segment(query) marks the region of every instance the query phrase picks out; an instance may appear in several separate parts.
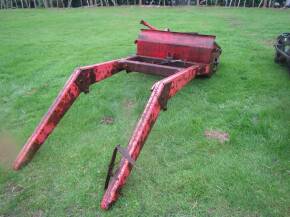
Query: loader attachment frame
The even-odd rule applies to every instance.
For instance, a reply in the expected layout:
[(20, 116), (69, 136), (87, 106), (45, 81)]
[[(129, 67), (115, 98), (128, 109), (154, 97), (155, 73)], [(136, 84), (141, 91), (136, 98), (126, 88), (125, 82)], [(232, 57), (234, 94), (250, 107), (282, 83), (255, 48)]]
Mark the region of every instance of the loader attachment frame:
[[(141, 30), (139, 37), (135, 42), (137, 45), (137, 50), (136, 55), (120, 59), (75, 69), (56, 99), (20, 152), (15, 161), (13, 167), (16, 171), (31, 160), (37, 151), (45, 141), (71, 106), (81, 93), (88, 93), (90, 85), (101, 81), (115, 74), (124, 70), (128, 72), (138, 72), (166, 77), (155, 83), (151, 89), (152, 93), (126, 148), (122, 148), (119, 144), (114, 150), (113, 155), (108, 170), (105, 186), (105, 192), (101, 204), (101, 208), (107, 210), (118, 199), (121, 189), (124, 185), (136, 161), (151, 130), (159, 115), (160, 111), (167, 109), (167, 101), (177, 93), (183, 87), (197, 76), (211, 76), (216, 69), (219, 62), (218, 60), (221, 53), (221, 48), (215, 41), (215, 36), (209, 35), (200, 35), (197, 33), (184, 33), (165, 31), (159, 30), (144, 21), (140, 22), (151, 29)], [(115, 159), (118, 151), (122, 156), (115, 174), (112, 174)]]

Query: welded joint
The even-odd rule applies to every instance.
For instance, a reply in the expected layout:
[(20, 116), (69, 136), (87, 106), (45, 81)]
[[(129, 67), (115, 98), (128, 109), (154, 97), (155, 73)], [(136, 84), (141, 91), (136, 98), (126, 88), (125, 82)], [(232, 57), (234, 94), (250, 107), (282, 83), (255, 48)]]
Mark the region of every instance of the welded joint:
[(117, 152), (119, 152), (132, 166), (136, 167), (135, 161), (130, 155), (127, 149), (120, 146), (120, 144), (118, 144), (114, 149), (111, 159), (110, 164), (109, 163), (107, 174), (104, 187), (105, 191), (108, 187), (109, 183), (111, 179), (112, 178), (116, 178), (114, 174), (113, 175), (113, 171), (115, 163)]
[(169, 82), (167, 83), (163, 83), (163, 87), (160, 97), (158, 99), (160, 105), (162, 109), (162, 110), (166, 111), (167, 109), (167, 103), (169, 98), (169, 94), (172, 83), (173, 82)]
[(129, 73), (133, 71), (129, 70), (129, 67), (127, 63), (122, 63), (122, 65), (121, 63), (122, 67), (126, 72), (127, 73)]
[(94, 71), (93, 69), (81, 69), (80, 68), (81, 72), (78, 78), (77, 78), (75, 82), (81, 92), (84, 92), (85, 94), (89, 93), (89, 86), (93, 83), (94, 83), (95, 78)]

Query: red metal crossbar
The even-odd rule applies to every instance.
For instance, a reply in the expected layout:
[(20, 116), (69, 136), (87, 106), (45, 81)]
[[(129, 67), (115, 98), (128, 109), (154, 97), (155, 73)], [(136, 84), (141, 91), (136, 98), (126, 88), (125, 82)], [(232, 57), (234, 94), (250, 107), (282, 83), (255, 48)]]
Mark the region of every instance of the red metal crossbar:
[[(54, 129), (73, 103), (82, 92), (88, 93), (90, 85), (103, 80), (123, 70), (129, 72), (133, 71), (157, 75), (165, 77), (165, 78), (155, 83), (152, 88), (152, 94), (138, 123), (126, 149), (120, 147), (116, 147), (110, 165), (106, 182), (106, 190), (101, 203), (101, 208), (107, 209), (118, 199), (121, 188), (125, 184), (134, 163), (137, 159), (144, 144), (152, 128), (160, 113), (161, 109), (166, 110), (167, 101), (179, 91), (184, 86), (198, 75), (210, 76), (216, 69), (221, 52), (220, 48), (214, 40), (216, 36), (201, 35), (194, 33), (178, 33), (158, 30), (144, 21), (142, 22), (152, 30), (141, 30), (137, 44), (137, 55), (135, 56), (84, 67), (77, 68), (73, 73), (56, 99), (34, 132), (23, 147), (14, 163), (13, 167), (16, 171), (29, 162), (37, 151)], [(115, 174), (111, 174), (117, 150), (122, 154), (122, 158), (117, 169)]]

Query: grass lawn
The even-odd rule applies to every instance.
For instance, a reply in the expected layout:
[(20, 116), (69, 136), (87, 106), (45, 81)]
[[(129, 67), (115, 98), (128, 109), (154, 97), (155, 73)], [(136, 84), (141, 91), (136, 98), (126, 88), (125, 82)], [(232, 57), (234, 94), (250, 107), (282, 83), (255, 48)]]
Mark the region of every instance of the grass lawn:
[[(190, 7), (178, 8), (123, 8), (52, 10), (14, 10), (0, 11), (0, 157), (0, 216), (195, 216), (281, 217), (290, 215), (290, 78), (285, 68), (273, 63), (273, 44), (277, 35), (290, 29), (290, 10), (254, 9), (201, 8)], [(133, 170), (118, 202), (107, 212), (100, 210), (99, 206), (103, 193), (104, 180), (113, 147), (117, 144), (125, 146), (150, 94), (150, 86), (160, 78), (142, 74), (123, 72), (92, 87), (90, 94), (81, 96), (42, 147), (30, 164), (18, 172), (11, 171), (10, 164), (38, 123), (75, 67), (123, 57), (135, 52), (134, 42), (141, 27), (138, 23), (141, 18), (158, 27), (181, 31), (193, 31), (217, 35), (217, 40), (223, 49), (220, 68), (211, 79), (195, 79), (169, 102), (167, 112), (162, 112), (137, 162), (139, 169)], [(206, 130), (218, 130), (229, 134), (229, 141), (222, 143), (217, 140), (205, 138)], [(105, 124), (101, 121), (106, 117), (113, 117), (113, 124)]]

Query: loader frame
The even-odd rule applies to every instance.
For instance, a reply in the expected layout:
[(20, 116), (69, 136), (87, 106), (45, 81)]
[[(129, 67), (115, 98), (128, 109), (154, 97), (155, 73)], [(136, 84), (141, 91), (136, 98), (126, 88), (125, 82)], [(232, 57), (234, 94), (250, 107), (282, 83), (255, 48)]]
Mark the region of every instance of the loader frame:
[[(159, 115), (160, 111), (167, 109), (167, 101), (177, 93), (183, 87), (197, 76), (211, 76), (216, 69), (218, 62), (218, 58), (221, 53), (221, 49), (214, 40), (215, 36), (200, 35), (196, 33), (177, 33), (159, 30), (144, 21), (140, 22), (150, 28), (150, 30), (141, 30), (139, 38), (135, 43), (137, 44), (137, 55), (88, 66), (80, 67), (75, 69), (56, 99), (20, 152), (14, 163), (13, 168), (18, 170), (32, 159), (34, 155), (52, 132), (67, 111), (81, 93), (88, 93), (90, 86), (116, 74), (124, 70), (128, 72), (138, 72), (156, 75), (164, 77), (163, 79), (155, 83), (151, 89), (151, 95), (128, 144), (127, 149), (117, 146), (114, 150), (109, 168), (105, 186), (105, 192), (101, 204), (101, 208), (106, 210), (118, 199), (121, 189), (125, 183), (134, 165), (151, 130)], [(112, 172), (115, 159), (118, 152), (122, 155), (118, 168), (114, 174)], [(189, 47), (193, 39), (201, 41), (202, 47), (198, 48), (196, 46)], [(184, 37), (183, 42), (188, 44), (178, 44), (178, 37)], [(192, 61), (191, 57), (195, 55), (200, 62)], [(158, 39), (158, 34), (161, 34), (166, 43)], [(159, 52), (156, 53), (154, 46), (158, 46)], [(200, 52), (198, 56), (195, 52)]]

